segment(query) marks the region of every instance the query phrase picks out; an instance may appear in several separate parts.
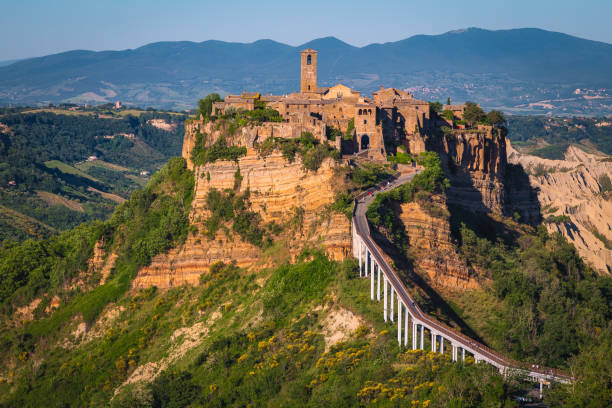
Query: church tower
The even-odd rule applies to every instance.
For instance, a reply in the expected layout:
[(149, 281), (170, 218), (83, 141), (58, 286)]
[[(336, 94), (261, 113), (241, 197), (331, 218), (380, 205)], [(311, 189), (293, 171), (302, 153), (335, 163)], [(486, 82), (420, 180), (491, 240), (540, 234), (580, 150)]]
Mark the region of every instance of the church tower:
[(310, 49), (306, 49), (301, 52), (301, 93), (311, 93), (316, 92), (317, 88), (317, 51)]

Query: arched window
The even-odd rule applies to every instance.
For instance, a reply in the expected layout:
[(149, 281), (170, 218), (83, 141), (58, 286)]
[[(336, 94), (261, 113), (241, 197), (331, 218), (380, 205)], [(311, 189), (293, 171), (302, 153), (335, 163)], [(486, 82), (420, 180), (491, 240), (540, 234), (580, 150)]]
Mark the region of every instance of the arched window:
[(360, 109), (359, 108), (358, 115), (362, 115), (362, 110)]
[(307, 65), (311, 65), (311, 55), (308, 55), (307, 58)]
[(372, 110), (370, 109), (368, 109), (368, 114), (371, 115), (372, 114)]

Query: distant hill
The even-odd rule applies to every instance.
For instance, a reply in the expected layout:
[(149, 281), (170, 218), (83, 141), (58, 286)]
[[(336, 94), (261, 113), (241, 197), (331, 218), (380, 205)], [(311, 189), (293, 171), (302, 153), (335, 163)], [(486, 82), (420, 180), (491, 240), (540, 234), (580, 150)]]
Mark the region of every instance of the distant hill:
[(356, 48), (333, 37), (320, 38), (296, 47), (269, 40), (260, 40), (248, 44), (217, 41), (153, 43), (133, 50), (95, 52), (79, 50), (24, 60), (0, 68), (0, 103), (103, 102), (118, 100), (129, 103), (162, 107), (184, 108), (194, 106), (197, 99), (211, 92), (234, 93), (247, 89), (275, 93), (286, 93), (299, 89), (298, 51), (309, 46), (319, 51), (319, 81), (322, 86), (342, 82), (368, 94), (381, 85), (412, 89), (420, 98), (444, 100), (450, 96), (454, 101), (477, 100), (487, 107), (500, 107), (512, 113), (611, 114), (612, 76), (612, 45), (533, 28), (491, 31), (473, 28), (436, 35), (418, 35), (399, 41)]
[(185, 115), (155, 111), (122, 110), (117, 112), (95, 107), (87, 111), (72, 111), (60, 109), (36, 109), (0, 109), (0, 244), (4, 239), (21, 240), (31, 237), (42, 237), (74, 227), (82, 222), (108, 218), (116, 204), (127, 200), (133, 191), (142, 187), (147, 183), (150, 174), (158, 169), (171, 157), (180, 154), (183, 136)]
[(15, 60), (10, 60), (0, 61), (0, 67), (1, 67), (13, 64), (14, 63), (20, 61), (20, 59), (13, 59)]

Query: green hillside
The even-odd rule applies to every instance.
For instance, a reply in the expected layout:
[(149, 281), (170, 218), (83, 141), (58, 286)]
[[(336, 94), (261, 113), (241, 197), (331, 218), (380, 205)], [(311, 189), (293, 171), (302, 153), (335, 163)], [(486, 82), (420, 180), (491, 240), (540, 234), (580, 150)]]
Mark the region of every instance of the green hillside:
[[(162, 166), (171, 157), (180, 153), (186, 115), (169, 112), (147, 111), (135, 109), (115, 111), (103, 106), (76, 111), (63, 108), (34, 109), (30, 108), (5, 109), (0, 112), (0, 205), (11, 210), (21, 219), (32, 219), (49, 227), (40, 230), (23, 223), (11, 225), (0, 218), (0, 240), (47, 236), (54, 230), (60, 231), (72, 228), (80, 223), (109, 217), (116, 204), (125, 201), (135, 189), (143, 187), (151, 174)], [(154, 118), (169, 124), (168, 130), (156, 127), (151, 123)]]

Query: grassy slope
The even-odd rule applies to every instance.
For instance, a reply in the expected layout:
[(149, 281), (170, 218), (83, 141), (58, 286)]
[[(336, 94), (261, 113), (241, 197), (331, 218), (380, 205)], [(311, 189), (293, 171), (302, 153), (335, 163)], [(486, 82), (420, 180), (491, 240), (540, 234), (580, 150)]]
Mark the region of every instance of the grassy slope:
[[(220, 267), (197, 287), (182, 287), (159, 293), (150, 290), (123, 297), (105, 310), (120, 311), (114, 323), (91, 329), (100, 336), (88, 342), (76, 340), (70, 333), (78, 322), (57, 331), (50, 340), (52, 345), (43, 365), (33, 369), (39, 356), (27, 356), (19, 364), (11, 383), (0, 384), (0, 394), (8, 406), (60, 406), (67, 402), (73, 405), (105, 405), (118, 390), (112, 406), (219, 406), (243, 406), (247, 404), (274, 406), (353, 406), (375, 401), (378, 406), (442, 406), (451, 403), (487, 406), (506, 397), (510, 389), (490, 367), (450, 363), (450, 357), (418, 352), (402, 352), (398, 349), (395, 328), (382, 322), (380, 305), (370, 301), (367, 296), (369, 286), (367, 280), (351, 279), (355, 276), (354, 261), (340, 265), (315, 252), (307, 255), (298, 264), (261, 271), (258, 275), (247, 274), (231, 266)], [(322, 327), (328, 314), (338, 308), (347, 309), (362, 317), (365, 324), (326, 353)], [(148, 386), (148, 382), (120, 386), (135, 372), (142, 373), (141, 367), (150, 362), (169, 367)], [(142, 378), (153, 380), (154, 369)], [(66, 350), (57, 344), (77, 344)], [(152, 400), (160, 405), (146, 404)]]
[[(505, 400), (510, 390), (490, 367), (453, 364), (449, 356), (399, 351), (394, 326), (383, 323), (381, 305), (369, 301), (369, 281), (357, 279), (354, 259), (338, 265), (314, 250), (306, 253), (293, 265), (284, 263), (274, 268), (248, 274), (230, 265), (218, 265), (195, 287), (181, 287), (158, 293), (154, 290), (125, 293), (136, 267), (167, 246), (156, 241), (176, 222), (163, 217), (181, 204), (157, 194), (161, 191), (177, 191), (177, 199), (189, 191), (180, 162), (174, 162), (143, 192), (135, 193), (107, 224), (81, 228), (79, 232), (64, 234), (54, 240), (66, 247), (66, 255), (53, 255), (56, 266), (43, 293), (58, 294), (63, 301), (57, 312), (19, 327), (5, 321), (0, 340), (0, 406), (105, 406), (117, 392), (113, 406), (243, 406), (249, 403), (272, 406), (352, 406), (375, 401), (382, 406), (410, 405), (422, 407), (465, 403), (487, 406)], [(64, 284), (53, 279), (73, 276), (81, 261), (62, 262), (63, 257), (89, 258), (94, 241), (103, 234), (110, 249), (119, 253), (117, 264), (107, 283), (83, 294), (63, 290)], [(326, 352), (324, 334), (328, 325), (326, 316), (339, 310), (349, 310), (363, 322), (363, 326)], [(42, 293), (37, 282), (25, 282), (19, 290), (6, 290), (9, 301), (24, 304)], [(23, 258), (36, 259), (15, 249), (0, 258), (19, 264)], [(281, 242), (268, 249), (267, 259), (285, 259)], [(133, 375), (147, 381), (137, 384), (124, 384)], [(15, 270), (10, 262), (0, 275)], [(57, 253), (57, 244), (50, 244), (51, 253)], [(5, 303), (6, 318), (12, 309)], [(182, 227), (178, 237), (187, 232)], [(89, 332), (82, 331), (89, 324)]]

